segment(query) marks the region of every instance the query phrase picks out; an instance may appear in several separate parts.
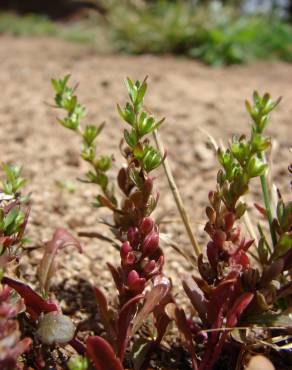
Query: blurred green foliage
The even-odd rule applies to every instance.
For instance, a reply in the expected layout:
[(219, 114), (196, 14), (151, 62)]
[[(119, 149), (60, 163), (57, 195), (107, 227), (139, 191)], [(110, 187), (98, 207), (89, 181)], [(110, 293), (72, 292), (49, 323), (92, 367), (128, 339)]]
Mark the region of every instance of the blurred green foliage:
[(106, 2), (106, 16), (96, 16), (92, 19), (80, 21), (61, 23), (54, 23), (45, 17), (30, 15), (22, 17), (6, 14), (0, 14), (0, 31), (16, 35), (48, 35), (61, 37), (71, 41), (94, 44), (100, 52), (117, 51), (133, 54), (141, 54), (145, 53), (158, 54), (172, 53), (198, 59), (208, 64), (215, 65), (238, 64), (257, 59), (279, 59), (292, 62), (292, 25), (271, 14), (255, 14), (251, 15), (243, 14), (237, 9), (214, 3), (204, 6), (200, 6), (191, 1), (157, 1), (153, 2), (135, 1), (121, 1), (111, 0)]
[(78, 21), (62, 23), (58, 22), (54, 22), (45, 16), (34, 14), (30, 14), (21, 16), (11, 13), (0, 13), (0, 34), (3, 33), (9, 34), (15, 36), (51, 36), (63, 38), (69, 41), (93, 44), (97, 44), (99, 40), (100, 28), (96, 19), (87, 21)]
[(38, 36), (43, 35), (57, 35), (57, 28), (55, 24), (44, 16), (36, 15), (32, 14), (21, 17), (13, 14), (7, 13), (0, 13), (0, 33), (8, 33), (17, 36), (26, 36), (34, 35)]
[(200, 59), (208, 64), (217, 65), (243, 63), (253, 59), (260, 59), (275, 58), (292, 61), (292, 26), (277, 18), (270, 15), (241, 15), (233, 9), (216, 4), (216, 6), (202, 7), (194, 6), (187, 2), (170, 2), (161, 1), (154, 4), (141, 7), (130, 7), (123, 5), (112, 7), (110, 14), (110, 35), (117, 50), (135, 54), (150, 53), (156, 54), (167, 53), (181, 54)]

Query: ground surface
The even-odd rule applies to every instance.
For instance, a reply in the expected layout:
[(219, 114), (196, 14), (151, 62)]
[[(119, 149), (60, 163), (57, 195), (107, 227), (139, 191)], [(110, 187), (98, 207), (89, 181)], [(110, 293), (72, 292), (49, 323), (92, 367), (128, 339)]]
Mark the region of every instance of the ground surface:
[[(205, 144), (206, 136), (200, 129), (208, 131), (217, 140), (226, 144), (231, 133), (248, 133), (248, 118), (244, 108), (244, 99), (251, 96), (252, 90), (257, 89), (261, 92), (269, 91), (274, 97), (283, 96), (283, 102), (274, 114), (268, 131), (275, 137), (274, 166), (273, 175), (284, 194), (289, 194), (289, 181), (287, 167), (290, 161), (292, 106), (292, 65), (281, 63), (259, 63), (248, 66), (219, 69), (210, 68), (189, 60), (162, 57), (98, 56), (87, 48), (51, 39), (17, 39), (1, 36), (0, 41), (0, 85), (2, 90), (0, 108), (0, 131), (1, 161), (10, 161), (23, 165), (25, 175), (29, 181), (27, 190), (32, 192), (32, 202), (31, 221), (28, 230), (32, 245), (42, 246), (41, 241), (49, 238), (55, 228), (60, 226), (68, 228), (75, 234), (79, 231), (106, 231), (103, 227), (97, 224), (97, 218), (107, 213), (91, 209), (90, 205), (96, 192), (94, 187), (79, 183), (76, 179), (87, 168), (78, 157), (79, 143), (76, 137), (55, 123), (56, 112), (45, 103), (52, 103), (53, 95), (49, 78), (71, 73), (74, 81), (80, 83), (79, 92), (80, 99), (89, 108), (88, 121), (96, 123), (106, 120), (107, 126), (100, 139), (100, 152), (115, 153), (117, 167), (122, 162), (117, 148), (123, 128), (115, 109), (116, 102), (124, 102), (126, 97), (123, 81), (125, 76), (142, 79), (145, 75), (149, 75), (150, 88), (146, 102), (147, 107), (160, 116), (166, 116), (167, 120), (161, 132), (175, 176), (200, 241), (203, 241), (204, 212), (208, 191), (215, 187), (216, 160)], [(60, 268), (54, 278), (54, 288), (65, 309), (75, 313), (76, 320), (83, 318), (84, 312), (82, 299), (89, 288), (85, 280), (108, 289), (112, 284), (106, 269), (106, 261), (117, 262), (117, 252), (110, 246), (100, 241), (83, 239), (84, 255), (70, 250), (60, 252)], [(182, 248), (190, 248), (162, 171), (156, 175), (161, 197), (156, 214), (162, 222), (161, 229), (173, 237)], [(170, 248), (166, 246), (166, 271), (173, 278), (178, 297), (184, 297), (177, 283), (180, 274), (190, 271), (190, 264)], [(21, 273), (34, 283), (37, 264), (41, 254), (41, 246), (22, 259)], [(71, 180), (76, 188), (73, 194), (57, 185), (61, 180)], [(254, 195), (259, 194), (259, 183), (253, 183)]]

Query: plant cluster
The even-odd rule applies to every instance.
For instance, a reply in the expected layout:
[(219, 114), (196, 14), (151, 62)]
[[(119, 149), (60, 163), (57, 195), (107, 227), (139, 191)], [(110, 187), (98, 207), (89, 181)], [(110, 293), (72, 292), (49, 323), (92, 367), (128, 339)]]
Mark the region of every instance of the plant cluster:
[[(199, 326), (195, 322), (190, 325), (199, 341), (202, 329), (222, 329), (209, 332), (207, 339), (205, 350), (200, 363), (199, 369), (212, 369), (218, 358), (231, 329), (237, 326), (249, 326), (256, 323), (267, 326), (273, 322), (289, 322), (290, 318), (287, 311), (291, 297), (291, 284), (289, 273), (292, 265), (291, 202), (285, 205), (280, 198), (278, 205), (277, 219), (272, 220), (270, 202), (268, 196), (266, 175), (267, 167), (263, 154), (270, 145), (270, 139), (264, 136), (263, 132), (268, 122), (270, 112), (278, 105), (279, 101), (274, 102), (267, 93), (262, 97), (254, 93), (253, 106), (247, 101), (247, 108), (252, 120), (251, 133), (250, 137), (233, 137), (228, 150), (218, 149), (218, 158), (222, 168), (217, 174), (217, 189), (209, 193), (210, 206), (205, 209), (208, 219), (205, 230), (211, 238), (206, 247), (207, 263), (201, 253), (198, 259), (198, 270), (201, 276), (184, 280), (184, 288), (199, 316), (201, 322)], [(270, 225), (271, 241), (262, 234), (257, 247), (259, 269), (254, 267), (247, 250), (253, 245), (254, 240), (241, 235), (241, 230), (238, 223), (246, 211), (247, 205), (241, 200), (243, 195), (248, 192), (250, 180), (260, 176), (266, 207), (261, 208), (262, 212), (271, 221)], [(283, 227), (278, 229), (280, 216)], [(286, 291), (282, 296), (279, 291)], [(279, 231), (275, 233), (275, 225)]]
[(141, 6), (127, 5), (122, 3), (119, 5), (115, 4), (109, 11), (109, 17), (111, 25), (110, 34), (116, 48), (121, 51), (134, 54), (141, 54), (145, 53), (160, 54), (168, 53), (179, 54), (198, 59), (212, 65), (238, 64), (257, 59), (277, 58), (291, 61), (291, 38), (292, 30), (289, 24), (275, 16), (242, 14), (232, 7), (224, 6), (217, 2), (202, 6), (194, 3), (180, 1), (174, 2), (159, 1)]
[[(104, 125), (81, 125), (81, 120), (84, 116), (85, 109), (78, 101), (74, 88), (68, 87), (69, 75), (63, 79), (51, 81), (56, 93), (55, 101), (57, 106), (67, 112), (65, 118), (58, 120), (62, 125), (74, 131), (82, 137), (81, 157), (90, 164), (91, 168), (86, 174), (87, 181), (98, 185), (101, 191), (96, 198), (96, 206), (109, 208), (113, 214), (114, 226), (112, 230), (119, 246), (121, 260), (119, 266), (108, 265), (113, 277), (118, 293), (118, 308), (114, 315), (109, 311), (107, 300), (100, 288), (95, 288), (96, 296), (102, 320), (107, 336), (107, 341), (99, 337), (90, 337), (87, 342), (89, 356), (93, 359), (97, 367), (106, 366), (109, 360), (99, 349), (108, 348), (112, 358), (116, 358), (117, 368), (121, 368), (128, 342), (149, 314), (153, 312), (158, 333), (157, 338), (149, 344), (149, 348), (159, 343), (162, 338), (165, 327), (165, 317), (162, 310), (156, 307), (165, 297), (170, 289), (170, 281), (162, 273), (164, 258), (162, 250), (159, 245), (159, 230), (151, 215), (157, 204), (158, 194), (154, 193), (153, 187), (154, 179), (149, 175), (153, 170), (160, 166), (163, 160), (162, 155), (151, 145), (147, 136), (163, 123), (163, 119), (158, 121), (143, 109), (143, 102), (147, 87), (146, 78), (141, 84), (138, 80), (134, 83), (127, 77), (126, 84), (129, 96), (129, 100), (123, 108), (119, 104), (117, 108), (120, 116), (130, 128), (124, 130), (124, 140), (127, 146), (120, 148), (127, 164), (117, 172), (117, 184), (123, 195), (122, 199), (117, 199), (115, 192), (115, 187), (108, 178), (107, 173), (111, 166), (111, 157), (97, 154), (97, 148), (96, 139)], [(145, 294), (145, 288), (149, 286), (150, 290)]]
[[(183, 279), (182, 285), (196, 313), (190, 317), (172, 295), (172, 283), (163, 272), (164, 254), (160, 244), (159, 228), (152, 214), (158, 203), (159, 196), (154, 187), (153, 171), (163, 164), (165, 156), (152, 146), (150, 136), (165, 120), (158, 120), (143, 107), (144, 100), (147, 89), (147, 79), (134, 82), (127, 77), (126, 84), (129, 100), (124, 106), (117, 105), (118, 114), (126, 125), (120, 147), (125, 164), (117, 171), (116, 182), (108, 175), (115, 158), (99, 153), (97, 140), (104, 126), (85, 123), (86, 111), (76, 95), (76, 87), (70, 87), (68, 75), (63, 78), (52, 80), (56, 107), (65, 112), (58, 122), (81, 138), (80, 156), (90, 167), (82, 181), (97, 185), (98, 192), (94, 203), (96, 207), (106, 207), (112, 216), (113, 223), (109, 225), (113, 238), (106, 238), (98, 232), (90, 235), (109, 240), (119, 251), (119, 261), (114, 265), (108, 264), (116, 289), (115, 302), (110, 302), (101, 287), (93, 287), (103, 331), (100, 336), (92, 332), (80, 341), (79, 330), (70, 317), (63, 313), (59, 302), (54, 298), (50, 289), (52, 276), (56, 270), (56, 255), (60, 249), (73, 246), (81, 253), (83, 249), (78, 240), (62, 228), (56, 230), (51, 240), (45, 243), (43, 256), (37, 269), (38, 285), (36, 289), (17, 279), (10, 265), (19, 261), (25, 239), (24, 233), (29, 213), (25, 205), (25, 197), (21, 196), (20, 189), (25, 182), (18, 167), (5, 165), (6, 180), (2, 182), (0, 213), (1, 248), (0, 253), (0, 365), (5, 369), (21, 368), (22, 363), (37, 369), (47, 367), (47, 352), (68, 344), (76, 351), (76, 355), (54, 366), (72, 370), (84, 370), (94, 368), (98, 370), (148, 369), (153, 352), (157, 349), (171, 323), (176, 325), (183, 337), (193, 370), (212, 370), (221, 363), (224, 368), (236, 368), (241, 354), (263, 350), (265, 344), (274, 349), (289, 346), (291, 321), (292, 213), (292, 202), (286, 202), (278, 193), (278, 202), (275, 211), (270, 200), (265, 155), (272, 142), (265, 134), (270, 114), (281, 100), (273, 101), (269, 94), (261, 95), (255, 92), (252, 103), (245, 103), (252, 122), (250, 136), (233, 137), (227, 149), (219, 148), (217, 154), (221, 167), (217, 176), (216, 189), (209, 192), (209, 204), (205, 211), (208, 219), (205, 228), (209, 240), (204, 251), (195, 259), (196, 265), (193, 275)], [(264, 204), (255, 204), (262, 218), (266, 219), (267, 230), (258, 222), (259, 240), (247, 236), (240, 225), (248, 208), (243, 198), (255, 180), (261, 184)], [(146, 337), (140, 329), (146, 324), (151, 334)], [(234, 354), (226, 360), (225, 356), (232, 348)]]
[(221, 4), (217, 2), (211, 2), (207, 5), (195, 2), (181, 1), (154, 1), (103, 1), (106, 15), (94, 14), (87, 20), (64, 24), (56, 23), (42, 16), (36, 15), (17, 16), (12, 14), (0, 14), (0, 33), (5, 33), (17, 36), (28, 35), (36, 36), (43, 35), (58, 37), (71, 41), (92, 44), (99, 52), (110, 51), (120, 51), (132, 54), (150, 53), (155, 54), (178, 54), (197, 59), (214, 66), (245, 63), (251, 60), (262, 59), (276, 59), (291, 61), (292, 57), (291, 45), (292, 33), (292, 27), (287, 21), (280, 18), (274, 13), (270, 14), (247, 14), (239, 10), (232, 4)]

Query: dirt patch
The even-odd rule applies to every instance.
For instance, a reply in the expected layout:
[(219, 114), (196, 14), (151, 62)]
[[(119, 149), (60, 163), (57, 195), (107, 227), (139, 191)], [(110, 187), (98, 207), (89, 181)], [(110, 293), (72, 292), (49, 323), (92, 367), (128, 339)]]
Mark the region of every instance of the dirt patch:
[[(127, 96), (122, 81), (127, 76), (140, 79), (149, 74), (150, 87), (146, 105), (159, 116), (166, 116), (167, 120), (161, 131), (175, 177), (193, 222), (193, 226), (202, 244), (204, 240), (204, 208), (207, 203), (207, 194), (214, 186), (218, 167), (215, 157), (205, 144), (206, 136), (200, 129), (210, 132), (216, 140), (226, 143), (232, 134), (249, 133), (248, 117), (244, 108), (244, 99), (251, 96), (253, 90), (268, 91), (275, 97), (282, 95), (284, 100), (274, 114), (268, 131), (275, 138), (273, 178), (285, 197), (290, 192), (287, 167), (292, 158), (289, 150), (291, 146), (292, 88), (292, 65), (278, 62), (258, 63), (243, 67), (211, 68), (190, 60), (162, 57), (97, 56), (90, 49), (48, 38), (26, 39), (16, 39), (4, 36), (0, 40), (0, 84), (2, 91), (0, 110), (0, 127), (1, 161), (10, 161), (23, 165), (25, 175), (29, 181), (27, 190), (32, 193), (32, 207), (30, 224), (28, 230), (33, 245), (41, 245), (41, 241), (49, 238), (56, 227), (65, 227), (76, 233), (80, 231), (92, 231), (109, 232), (96, 221), (107, 212), (92, 209), (90, 205), (97, 191), (94, 187), (79, 183), (76, 178), (82, 174), (86, 167), (78, 157), (79, 144), (76, 137), (55, 123), (56, 112), (45, 103), (51, 103), (53, 95), (49, 78), (71, 73), (75, 82), (80, 82), (79, 93), (80, 99), (88, 108), (88, 120), (94, 123), (107, 122), (107, 126), (99, 141), (101, 152), (114, 153), (118, 168), (122, 160), (117, 149), (123, 128), (115, 109), (116, 102), (123, 102)], [(64, 308), (80, 321), (89, 313), (84, 311), (84, 296), (90, 301), (87, 282), (98, 285), (109, 291), (113, 285), (105, 267), (107, 262), (118, 263), (117, 252), (110, 246), (101, 241), (83, 239), (85, 254), (79, 255), (74, 251), (62, 251), (59, 258), (60, 266), (54, 280), (54, 289)], [(157, 185), (162, 195), (155, 215), (162, 221), (161, 230), (169, 234), (183, 248), (191, 248), (181, 224), (162, 170), (157, 175)], [(182, 274), (191, 270), (190, 264), (170, 248), (166, 246), (166, 273), (173, 278), (179, 299), (185, 300), (178, 281)], [(27, 280), (34, 282), (37, 263), (42, 253), (40, 247), (23, 257), (20, 270)], [(62, 180), (69, 180), (74, 183), (75, 191), (73, 195), (56, 184)], [(64, 292), (72, 288), (73, 292), (79, 291), (72, 302)], [(257, 198), (260, 192), (259, 183), (253, 184), (253, 193)], [(86, 308), (91, 311), (91, 304)]]

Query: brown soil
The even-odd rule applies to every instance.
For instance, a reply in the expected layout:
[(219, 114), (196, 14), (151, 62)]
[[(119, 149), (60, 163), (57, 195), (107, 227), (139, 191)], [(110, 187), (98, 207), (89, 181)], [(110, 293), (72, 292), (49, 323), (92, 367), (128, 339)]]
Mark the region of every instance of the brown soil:
[[(74, 135), (58, 125), (55, 119), (57, 112), (48, 105), (54, 101), (49, 78), (71, 73), (73, 81), (80, 83), (79, 92), (80, 99), (88, 107), (88, 121), (96, 123), (106, 120), (107, 125), (99, 141), (101, 152), (114, 153), (118, 168), (122, 160), (117, 149), (123, 128), (115, 109), (116, 102), (124, 102), (126, 97), (123, 79), (127, 76), (140, 79), (149, 74), (150, 85), (146, 106), (161, 117), (166, 115), (167, 119), (161, 131), (175, 177), (192, 220), (194, 229), (201, 243), (205, 240), (203, 229), (205, 220), (204, 209), (207, 203), (207, 194), (214, 186), (218, 165), (212, 151), (206, 146), (207, 136), (202, 130), (209, 132), (217, 141), (221, 141), (226, 145), (232, 134), (248, 133), (249, 127), (243, 99), (251, 96), (254, 89), (264, 92), (269, 91), (274, 97), (283, 96), (283, 101), (274, 114), (268, 131), (275, 138), (273, 179), (287, 197), (290, 191), (287, 167), (290, 161), (292, 105), (292, 65), (278, 62), (261, 63), (218, 69), (205, 66), (190, 60), (167, 57), (98, 56), (87, 48), (48, 38), (36, 38), (18, 39), (2, 36), (0, 40), (0, 85), (3, 93), (0, 108), (1, 137), (1, 161), (9, 161), (23, 165), (25, 175), (29, 180), (27, 191), (32, 192), (30, 224), (28, 228), (32, 246), (40, 246), (22, 258), (21, 271), (24, 278), (34, 283), (37, 264), (42, 254), (42, 241), (49, 238), (56, 227), (66, 227), (76, 234), (80, 231), (100, 231), (110, 235), (108, 230), (98, 223), (98, 218), (107, 215), (106, 211), (92, 209), (90, 205), (97, 191), (95, 187), (80, 183), (75, 179), (81, 176), (87, 166), (78, 158), (79, 141)], [(96, 240), (83, 239), (84, 252), (81, 256), (74, 250), (61, 251), (59, 257), (59, 268), (54, 278), (54, 289), (65, 310), (74, 314), (76, 321), (87, 317), (88, 311), (85, 307), (84, 298), (90, 300), (88, 283), (97, 284), (108, 291), (112, 284), (105, 262), (118, 263), (118, 254), (109, 244)], [(157, 181), (161, 196), (156, 214), (161, 222), (161, 231), (169, 234), (183, 248), (190, 248), (190, 244), (180, 221), (162, 170), (157, 175)], [(190, 264), (166, 245), (166, 271), (173, 279), (178, 298), (185, 301), (179, 282), (180, 275), (192, 270)], [(62, 179), (73, 182), (76, 189), (73, 194), (57, 185)], [(260, 193), (259, 182), (254, 182), (253, 193), (257, 198)]]

